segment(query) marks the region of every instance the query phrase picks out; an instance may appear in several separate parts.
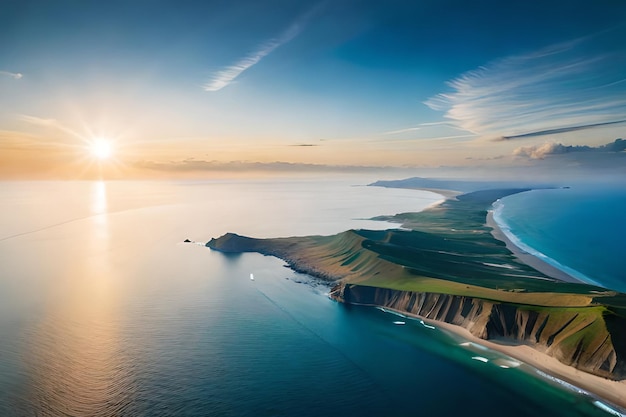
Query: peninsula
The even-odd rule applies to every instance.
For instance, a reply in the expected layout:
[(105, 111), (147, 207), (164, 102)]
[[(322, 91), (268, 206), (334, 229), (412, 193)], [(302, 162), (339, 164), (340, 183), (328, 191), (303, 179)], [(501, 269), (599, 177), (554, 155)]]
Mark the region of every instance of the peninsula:
[(529, 189), (510, 188), (476, 191), (450, 197), (440, 204), (418, 213), (407, 213), (377, 218), (400, 223), (402, 228), (381, 231), (349, 230), (335, 235), (258, 239), (229, 233), (208, 242), (206, 246), (222, 252), (256, 252), (281, 258), (293, 269), (333, 283), (331, 297), (340, 302), (383, 307), (424, 319), (509, 355), (598, 396), (619, 407), (626, 408), (626, 317), (626, 295), (583, 283), (539, 264), (537, 259), (517, 255), (493, 222), (488, 222), (488, 210), (497, 199)]

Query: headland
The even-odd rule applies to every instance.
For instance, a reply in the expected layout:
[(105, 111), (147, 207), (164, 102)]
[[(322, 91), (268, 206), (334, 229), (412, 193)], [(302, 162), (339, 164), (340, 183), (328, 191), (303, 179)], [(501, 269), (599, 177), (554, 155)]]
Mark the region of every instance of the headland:
[(626, 295), (583, 283), (555, 269), (546, 268), (537, 258), (530, 258), (504, 239), (494, 222), (487, 220), (492, 203), (505, 196), (530, 190), (525, 188), (483, 190), (449, 197), (442, 203), (420, 212), (377, 217), (378, 219), (400, 223), (403, 228), (382, 231), (350, 230), (336, 235), (259, 239), (229, 233), (205, 244), (212, 249), (224, 252), (256, 252), (281, 258), (293, 269), (333, 283), (332, 298), (340, 302), (388, 308), (426, 320), (504, 353), (598, 396), (614, 406), (626, 409), (626, 303)]

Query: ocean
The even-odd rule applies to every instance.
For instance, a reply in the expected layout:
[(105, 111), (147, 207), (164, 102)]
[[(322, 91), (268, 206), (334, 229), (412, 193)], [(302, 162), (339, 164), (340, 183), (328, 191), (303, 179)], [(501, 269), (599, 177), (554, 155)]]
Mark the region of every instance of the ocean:
[(626, 293), (626, 222), (624, 216), (626, 212), (626, 186), (579, 185), (569, 188), (547, 189), (539, 189), (506, 197), (494, 205), (494, 218), (506, 234), (517, 246), (585, 282)]
[[(389, 228), (397, 225), (364, 220), (373, 216), (420, 210), (440, 200), (438, 195), (422, 191), (362, 187), (372, 180), (353, 177), (336, 180), (294, 180), (151, 182), (0, 182), (0, 416), (412, 416), (427, 415), (538, 416), (601, 416), (610, 414), (570, 387), (541, 376), (534, 369), (441, 330), (373, 308), (348, 306), (329, 300), (327, 286), (287, 268), (281, 260), (256, 254), (225, 255), (205, 248), (203, 243), (228, 231), (259, 237), (336, 233), (351, 228)], [(182, 243), (186, 238), (198, 243)]]

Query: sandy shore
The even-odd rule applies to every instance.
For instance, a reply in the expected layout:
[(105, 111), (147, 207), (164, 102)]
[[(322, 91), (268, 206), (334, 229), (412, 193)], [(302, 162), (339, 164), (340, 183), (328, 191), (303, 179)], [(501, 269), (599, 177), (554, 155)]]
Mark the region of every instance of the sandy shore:
[(500, 228), (493, 217), (493, 212), (489, 210), (485, 224), (493, 229), (492, 234), (495, 238), (505, 243), (507, 248), (522, 262), (532, 267), (548, 276), (561, 281), (567, 282), (588, 284), (570, 275), (548, 263), (526, 252), (514, 244), (505, 234)]
[[(464, 328), (446, 323), (436, 322), (435, 324), (441, 328), (459, 335), (466, 339), (519, 360), (549, 375), (553, 376), (592, 394), (621, 408), (620, 412), (626, 414), (626, 381), (613, 381), (583, 372), (562, 363), (556, 359), (541, 352), (530, 346), (519, 345), (515, 346), (501, 344), (477, 338)], [(553, 278), (567, 282), (584, 283), (555, 267), (526, 252), (514, 244), (503, 232), (493, 218), (493, 213), (489, 211), (487, 217), (487, 225), (493, 229), (492, 235), (497, 239), (503, 241), (508, 249), (524, 263)]]
[[(548, 375), (555, 377), (587, 392), (590, 396), (608, 403), (612, 406), (618, 408), (620, 413), (626, 416), (626, 381), (613, 381), (583, 372), (562, 363), (555, 358), (541, 352), (531, 346), (502, 344), (491, 341), (481, 339), (473, 335), (466, 328), (443, 322), (428, 320), (423, 320), (439, 328), (457, 335), (469, 341), (506, 355), (539, 370)], [(493, 229), (492, 235), (497, 239), (503, 241), (509, 250), (524, 263), (551, 277), (561, 281), (579, 283), (584, 283), (557, 268), (526, 252), (517, 246), (507, 237), (494, 220), (492, 211), (488, 211), (486, 224)], [(424, 318), (402, 312), (399, 313), (421, 319)], [(448, 195), (447, 199), (455, 195)], [(443, 194), (440, 190), (436, 191)]]
[[(440, 328), (458, 335), (468, 340), (509, 356), (533, 367), (551, 376), (555, 377), (609, 402), (614, 406), (621, 407), (619, 411), (626, 414), (626, 381), (613, 381), (583, 372), (564, 364), (552, 357), (540, 352), (531, 346), (519, 345), (507, 345), (477, 338), (464, 328), (446, 322), (430, 322)], [(494, 220), (492, 211), (488, 211), (486, 224), (493, 229), (492, 235), (497, 239), (503, 241), (509, 250), (524, 263), (551, 277), (561, 281), (580, 283), (584, 283), (557, 268), (526, 252), (517, 246), (507, 237)]]
[(503, 344), (492, 341), (481, 339), (473, 335), (466, 328), (443, 322), (425, 319), (419, 316), (385, 307), (386, 310), (392, 310), (405, 316), (419, 319), (437, 328), (459, 336), (468, 341), (485, 347), (491, 350), (499, 352), (555, 378), (565, 382), (586, 392), (589, 396), (610, 406), (623, 415), (626, 415), (626, 381), (613, 381), (583, 372), (562, 363), (556, 359), (541, 352), (530, 346)]

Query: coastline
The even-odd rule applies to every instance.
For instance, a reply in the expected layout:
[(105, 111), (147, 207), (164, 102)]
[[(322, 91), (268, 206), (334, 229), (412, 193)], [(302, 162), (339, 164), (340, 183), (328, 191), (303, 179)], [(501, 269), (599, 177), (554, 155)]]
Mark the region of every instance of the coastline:
[[(626, 380), (613, 380), (579, 370), (572, 365), (565, 364), (546, 353), (545, 347), (500, 342), (496, 339), (486, 340), (473, 335), (462, 326), (426, 318), (400, 310), (395, 310), (401, 314), (427, 321), (443, 331), (447, 331), (463, 339), (513, 358), (525, 364), (523, 371), (530, 372), (532, 376), (552, 384), (558, 384), (567, 390), (573, 391), (590, 398), (595, 406), (605, 410), (614, 408), (613, 414), (626, 416)], [(345, 277), (341, 271), (355, 272), (353, 268), (359, 257), (344, 258), (345, 250), (354, 250), (353, 244), (361, 250), (361, 239), (372, 239), (372, 245), (383, 238), (372, 235), (364, 235), (353, 241), (342, 236), (338, 241), (326, 241), (314, 240), (307, 242), (274, 241), (268, 246), (278, 250), (272, 251), (262, 250), (268, 244), (250, 238), (240, 237), (229, 243), (232, 236), (224, 237), (216, 244), (207, 243), (207, 246), (228, 252), (251, 251), (272, 255), (287, 261), (290, 268), (321, 278), (340, 281)], [(487, 216), (479, 215), (485, 211), (476, 211), (477, 216), (467, 217), (464, 213), (445, 218), (454, 222), (470, 222), (468, 229), (471, 233), (475, 230), (481, 230), (482, 236), (490, 236), (489, 241), (494, 239), (504, 243), (510, 253), (506, 255), (509, 259), (513, 256), (521, 263), (543, 274), (538, 282), (544, 282), (549, 285), (562, 285), (564, 289), (569, 284), (589, 284), (572, 276), (552, 265), (516, 246), (506, 235), (493, 218), (493, 212), (487, 208)], [(457, 204), (456, 193), (433, 205), (438, 206), (446, 201), (446, 206), (435, 214), (451, 208), (450, 200)], [(421, 233), (437, 233), (449, 226), (445, 223), (436, 223), (434, 228)], [(388, 290), (408, 291), (437, 292), (429, 289), (412, 289), (408, 290), (398, 285)], [(308, 252), (313, 258), (288, 256), (294, 250), (300, 254)], [(321, 257), (325, 260), (319, 269), (311, 261)], [(497, 241), (492, 244), (500, 252), (506, 250)], [(381, 305), (386, 309), (393, 310), (383, 304), (361, 304), (370, 306)], [(364, 270), (368, 275), (377, 274), (376, 270)], [(428, 259), (432, 259), (432, 247), (429, 246)], [(484, 205), (487, 201), (483, 198), (475, 200)], [(517, 294), (516, 290), (510, 290), (505, 294)], [(528, 285), (534, 288), (535, 284), (529, 280)], [(385, 274), (389, 273), (389, 267), (385, 265)], [(419, 250), (421, 246), (416, 244), (415, 249)], [(336, 262), (331, 262), (334, 253)], [(477, 268), (477, 273), (486, 273)], [(520, 302), (520, 298), (516, 298), (513, 302)], [(409, 245), (416, 242), (404, 241)], [(287, 247), (290, 251), (279, 250)], [(358, 284), (362, 282), (357, 280), (352, 282)], [(437, 190), (438, 194), (442, 195), (441, 190)], [(327, 275), (330, 270), (334, 275)], [(376, 288), (376, 283), (369, 284)], [(538, 305), (534, 300), (531, 305)], [(463, 202), (469, 199), (458, 199)], [(303, 262), (307, 267), (302, 269)], [(331, 253), (323, 252), (331, 249)], [(294, 244), (301, 245), (298, 249)], [(328, 246), (318, 251), (324, 245)], [(371, 250), (369, 245), (365, 250)], [(361, 258), (360, 263), (365, 264)]]
[[(421, 320), (443, 331), (457, 336), (470, 342), (511, 357), (549, 376), (555, 378), (583, 391), (582, 393), (604, 404), (609, 406), (622, 415), (626, 415), (626, 381), (614, 381), (584, 372), (565, 364), (533, 347), (526, 345), (501, 344), (494, 341), (479, 338), (463, 327), (442, 321), (430, 320), (414, 314), (385, 307), (388, 310), (416, 319)], [(520, 261), (533, 268), (558, 281), (573, 283), (589, 284), (570, 275), (564, 271), (523, 250), (512, 242), (494, 219), (493, 210), (488, 210), (485, 224), (492, 229), (491, 233), (494, 238), (503, 242), (506, 246)], [(461, 193), (450, 190), (415, 188), (438, 193), (446, 199), (453, 199)], [(541, 374), (537, 373), (536, 377), (542, 378)]]
[[(614, 381), (584, 372), (567, 365), (548, 355), (528, 345), (518, 345), (502, 344), (492, 341), (479, 338), (463, 327), (440, 321), (425, 319), (420, 316), (403, 311), (399, 311), (385, 307), (405, 316), (421, 320), (442, 330), (458, 336), (468, 341), (508, 356), (534, 368), (552, 377), (556, 378), (584, 391), (585, 394), (614, 408), (621, 414), (626, 416), (626, 381)], [(492, 236), (505, 244), (507, 248), (522, 262), (556, 280), (565, 282), (587, 284), (587, 283), (570, 275), (565, 272), (520, 248), (509, 239), (494, 219), (493, 210), (488, 210), (486, 218), (486, 226), (492, 228)], [(447, 199), (455, 198), (459, 193), (453, 191), (426, 189), (443, 195)], [(536, 377), (542, 377), (539, 373)]]
[(438, 188), (422, 188), (412, 187), (410, 188), (405, 188), (407, 189), (411, 189), (431, 192), (437, 194), (441, 195), (444, 200), (454, 198), (459, 195), (463, 194), (463, 192), (454, 190)]
[(486, 225), (492, 229), (492, 236), (498, 240), (504, 242), (507, 248), (522, 262), (543, 273), (548, 276), (560, 281), (573, 283), (590, 284), (570, 275), (554, 266), (531, 254), (514, 244), (506, 235), (495, 220), (493, 214), (493, 210), (489, 210), (486, 219)]
[[(399, 311), (385, 306), (385, 309), (416, 319), (421, 320), (443, 331), (459, 336), (468, 341), (508, 356), (548, 375), (556, 378), (582, 390), (587, 395), (613, 408), (622, 415), (626, 415), (626, 381), (614, 381), (590, 374), (564, 364), (552, 357), (530, 346), (522, 345), (501, 344), (493, 341), (481, 339), (473, 335), (466, 329), (460, 326), (440, 321), (425, 319), (420, 316), (403, 311)], [(541, 378), (540, 373), (536, 377)]]
[[(608, 401), (612, 407), (618, 407), (621, 414), (626, 414), (626, 381), (613, 381), (580, 371), (573, 367), (564, 364), (552, 357), (543, 353), (532, 347), (524, 345), (506, 345), (478, 338), (462, 327), (443, 322), (431, 322), (440, 328), (470, 341), (518, 360), (546, 374), (557, 378), (585, 391), (585, 393), (600, 401)], [(525, 251), (512, 242), (494, 219), (493, 210), (489, 210), (486, 219), (486, 225), (492, 228), (492, 235), (497, 239), (505, 243), (506, 247), (522, 262), (555, 279), (566, 282), (589, 284), (570, 275), (556, 267)]]

